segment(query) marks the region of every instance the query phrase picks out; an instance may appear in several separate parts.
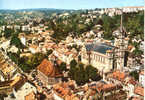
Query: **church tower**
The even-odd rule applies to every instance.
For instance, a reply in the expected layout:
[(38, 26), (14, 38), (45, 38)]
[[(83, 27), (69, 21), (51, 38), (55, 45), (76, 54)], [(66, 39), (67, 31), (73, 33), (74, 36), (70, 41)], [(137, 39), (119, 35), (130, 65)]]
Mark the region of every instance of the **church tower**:
[(125, 38), (126, 32), (123, 26), (122, 19), (122, 14), (121, 16), (121, 24), (119, 30), (117, 31), (118, 33), (117, 32), (118, 35), (115, 39), (115, 48), (116, 46), (115, 52), (116, 66), (117, 69), (122, 71), (124, 66), (125, 66), (125, 53), (127, 48), (128, 42), (126, 44), (126, 39)]

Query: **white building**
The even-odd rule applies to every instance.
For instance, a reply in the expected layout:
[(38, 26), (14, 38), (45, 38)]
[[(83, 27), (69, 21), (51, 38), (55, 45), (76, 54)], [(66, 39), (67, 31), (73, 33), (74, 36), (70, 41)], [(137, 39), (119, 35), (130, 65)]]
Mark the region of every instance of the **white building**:
[(140, 72), (139, 77), (139, 82), (144, 88), (144, 78), (145, 80), (144, 75), (144, 70)]
[(87, 44), (84, 46), (83, 47), (81, 53), (81, 57), (82, 63), (86, 64), (90, 64), (95, 67), (101, 72), (103, 71), (106, 72), (111, 71), (113, 68), (113, 48), (115, 47), (111, 46), (110, 46), (104, 43), (98, 43), (100, 42), (93, 44)]
[(14, 90), (13, 92), (16, 99), (14, 100), (25, 100), (25, 96), (31, 93), (32, 92), (34, 92), (36, 95), (37, 90), (36, 87), (35, 87), (29, 83), (27, 82), (17, 91)]

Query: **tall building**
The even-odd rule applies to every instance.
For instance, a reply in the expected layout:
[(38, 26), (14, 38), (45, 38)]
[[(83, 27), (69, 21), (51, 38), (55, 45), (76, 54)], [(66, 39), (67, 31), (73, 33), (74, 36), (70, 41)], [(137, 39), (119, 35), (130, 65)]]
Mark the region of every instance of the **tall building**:
[(116, 38), (115, 36), (115, 40), (114, 47), (115, 45), (114, 59), (116, 64), (115, 65), (116, 69), (121, 70), (123, 70), (123, 67), (126, 66), (127, 62), (126, 54), (127, 52), (126, 53), (128, 45), (128, 40), (130, 39), (126, 38), (126, 31), (124, 27), (123, 28), (122, 18), (122, 14), (121, 16), (121, 24), (118, 30), (113, 33), (117, 34)]

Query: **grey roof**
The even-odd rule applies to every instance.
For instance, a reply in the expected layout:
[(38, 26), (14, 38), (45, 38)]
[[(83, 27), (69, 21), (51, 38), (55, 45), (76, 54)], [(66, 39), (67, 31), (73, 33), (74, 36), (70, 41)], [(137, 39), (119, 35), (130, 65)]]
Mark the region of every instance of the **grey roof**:
[(106, 44), (104, 43), (97, 43), (95, 44), (86, 44), (85, 46), (87, 51), (95, 51), (101, 53), (106, 54), (107, 49), (108, 50), (112, 50), (114, 47)]

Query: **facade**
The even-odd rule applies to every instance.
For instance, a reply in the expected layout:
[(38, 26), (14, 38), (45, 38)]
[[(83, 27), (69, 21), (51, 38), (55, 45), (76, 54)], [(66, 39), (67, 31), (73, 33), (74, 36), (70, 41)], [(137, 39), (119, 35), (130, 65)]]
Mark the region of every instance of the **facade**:
[(123, 70), (123, 67), (126, 66), (127, 66), (127, 61), (126, 63), (127, 60), (125, 56), (126, 56), (126, 52), (128, 48), (128, 41), (129, 39), (125, 37), (125, 31), (122, 31), (125, 29), (120, 27), (120, 29), (114, 32), (114, 33), (118, 34), (115, 39), (114, 45), (115, 47), (115, 53), (116, 65), (116, 69), (121, 70)]
[(34, 92), (36, 95), (37, 91), (36, 87), (31, 84), (27, 82), (22, 86), (17, 90), (18, 91), (13, 90), (13, 93), (16, 99), (17, 100), (25, 100), (25, 96), (29, 95), (31, 92)]
[(50, 85), (53, 84), (57, 83), (61, 81), (61, 78), (62, 74), (60, 74), (56, 64), (52, 62), (47, 60), (48, 59), (44, 59), (41, 64), (37, 67), (38, 77), (43, 83), (47, 85), (50, 84)]
[(140, 72), (139, 77), (139, 82), (144, 88), (144, 70)]
[(82, 49), (81, 54), (81, 58), (83, 59), (81, 59), (84, 64), (90, 64), (95, 67), (101, 72), (103, 71), (106, 72), (111, 71), (112, 68), (113, 70), (113, 51), (114, 47), (106, 44), (104, 43), (99, 43), (99, 42), (95, 44), (90, 43), (92, 44), (86, 44)]

